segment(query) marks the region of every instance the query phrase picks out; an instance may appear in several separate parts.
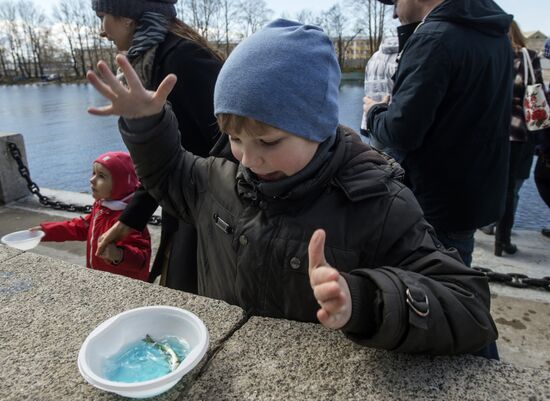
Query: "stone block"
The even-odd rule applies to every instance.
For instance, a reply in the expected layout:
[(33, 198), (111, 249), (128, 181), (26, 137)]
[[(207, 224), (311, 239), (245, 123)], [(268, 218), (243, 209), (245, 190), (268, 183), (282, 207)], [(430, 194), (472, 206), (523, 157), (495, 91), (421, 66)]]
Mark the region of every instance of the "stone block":
[(472, 356), (438, 357), (408, 355), (363, 347), (353, 343), (340, 332), (326, 329), (319, 325), (253, 317), (231, 337), (209, 363), (208, 368), (191, 387), (186, 395), (185, 400), (263, 400), (369, 400), (373, 401), (394, 400), (439, 400), (454, 401), (477, 400), (548, 400), (550, 396), (550, 373), (546, 370), (521, 368), (508, 364)]
[(2, 343), (0, 350), (0, 400), (117, 400), (121, 398), (91, 386), (80, 375), (77, 365), (78, 352), (82, 343), (90, 332), (100, 323), (112, 316), (126, 310), (149, 305), (169, 305), (189, 310), (201, 318), (209, 330), (210, 342), (208, 351), (201, 363), (185, 376), (174, 388), (154, 399), (165, 401), (175, 401), (196, 377), (206, 362), (232, 332), (242, 325), (245, 316), (243, 310), (223, 302), (201, 297), (116, 275), (69, 264), (63, 261), (26, 252), (18, 253), (0, 245), (0, 257), (6, 257), (0, 264), (0, 302), (1, 308), (0, 339)]

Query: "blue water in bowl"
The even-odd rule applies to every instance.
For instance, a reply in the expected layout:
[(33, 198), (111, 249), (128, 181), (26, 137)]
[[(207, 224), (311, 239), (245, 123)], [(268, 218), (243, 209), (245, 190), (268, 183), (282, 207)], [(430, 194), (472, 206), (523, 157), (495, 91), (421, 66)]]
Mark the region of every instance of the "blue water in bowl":
[[(170, 363), (170, 358), (168, 354), (154, 345), (143, 340), (139, 340), (126, 346), (118, 353), (106, 359), (104, 366), (104, 377), (109, 380), (119, 382), (132, 383), (141, 382), (154, 379), (165, 375), (169, 373), (173, 370)], [(190, 348), (187, 342), (180, 338), (173, 336), (167, 336), (153, 339), (156, 343), (165, 345), (171, 348), (175, 353), (181, 363), (188, 354)]]

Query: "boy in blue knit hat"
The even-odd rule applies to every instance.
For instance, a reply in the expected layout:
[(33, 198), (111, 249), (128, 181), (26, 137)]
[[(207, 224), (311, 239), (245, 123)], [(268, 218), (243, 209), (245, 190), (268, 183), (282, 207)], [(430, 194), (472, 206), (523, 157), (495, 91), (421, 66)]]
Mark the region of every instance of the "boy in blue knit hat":
[(341, 330), (353, 340), (368, 346), (415, 353), (453, 354), (477, 351), (498, 336), (489, 311), (489, 288), (484, 276), (464, 266), (456, 252), (443, 249), (410, 191), (398, 179), (403, 171), (365, 143), (351, 130), (338, 124), (338, 87), (341, 75), (330, 39), (320, 28), (278, 19), (239, 44), (222, 67), (215, 89), (215, 112), (226, 142), (215, 148), (213, 157), (201, 158), (180, 148), (176, 121), (166, 99), (177, 78), (170, 74), (154, 93), (144, 89), (125, 57), (116, 58), (129, 86), (123, 87), (102, 61), (98, 66), (102, 79), (91, 72), (87, 76), (96, 89), (112, 103), (106, 107), (89, 109), (94, 115), (121, 115), (119, 126), (143, 184), (168, 212), (195, 225), (198, 232), (198, 293), (242, 307), (250, 314), (312, 322), (319, 321), (326, 327)]

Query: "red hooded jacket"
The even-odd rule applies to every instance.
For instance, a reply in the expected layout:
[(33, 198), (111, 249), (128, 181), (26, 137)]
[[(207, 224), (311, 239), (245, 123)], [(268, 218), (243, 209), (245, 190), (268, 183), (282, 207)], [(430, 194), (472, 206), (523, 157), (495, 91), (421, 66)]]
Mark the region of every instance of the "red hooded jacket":
[(123, 250), (123, 258), (119, 264), (112, 264), (99, 257), (95, 256), (98, 244), (98, 238), (112, 227), (117, 221), (129, 199), (139, 184), (129, 153), (121, 152), (108, 152), (98, 157), (95, 161), (106, 167), (112, 175), (113, 183), (111, 195), (113, 200), (98, 200), (94, 202), (91, 213), (85, 216), (62, 222), (52, 222), (42, 223), (41, 227), (45, 234), (42, 241), (53, 241), (57, 242), (70, 241), (86, 241), (86, 266), (93, 269), (105, 271), (145, 281), (148, 279), (151, 254), (151, 239), (146, 227), (143, 232), (134, 231), (122, 241), (118, 241), (115, 245)]

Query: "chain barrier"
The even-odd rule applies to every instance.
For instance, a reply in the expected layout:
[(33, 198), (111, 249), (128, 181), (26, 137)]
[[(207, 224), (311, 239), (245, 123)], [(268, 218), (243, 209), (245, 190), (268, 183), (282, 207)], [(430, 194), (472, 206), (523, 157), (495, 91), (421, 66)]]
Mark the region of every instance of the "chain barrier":
[[(56, 209), (72, 212), (91, 213), (91, 205), (81, 206), (51, 200), (47, 197), (41, 194), (38, 185), (31, 180), (29, 170), (23, 163), (20, 151), (15, 143), (8, 142), (8, 147), (12, 156), (17, 163), (20, 174), (26, 180), (29, 191), (37, 196), (42, 205)], [(518, 288), (535, 288), (550, 291), (550, 276), (541, 278), (530, 278), (526, 275), (517, 273), (502, 273), (496, 272), (488, 268), (478, 267), (473, 267), (474, 270), (484, 273), (490, 282), (495, 282)], [(152, 216), (148, 223), (154, 225), (161, 225), (161, 218), (157, 216)]]
[[(29, 191), (38, 197), (39, 201), (43, 206), (52, 208), (58, 210), (81, 213), (90, 213), (92, 209), (92, 205), (81, 206), (50, 199), (50, 198), (41, 194), (38, 185), (31, 180), (29, 169), (23, 162), (20, 150), (16, 144), (12, 142), (8, 142), (8, 148), (11, 155), (16, 162), (21, 176), (26, 180)], [(157, 216), (151, 216), (148, 224), (157, 225), (161, 225), (161, 218)]]
[(475, 270), (485, 274), (490, 282), (495, 282), (518, 288), (535, 288), (550, 291), (550, 276), (539, 278), (529, 278), (526, 274), (512, 273), (502, 273), (496, 272), (488, 268), (478, 267), (471, 267)]

